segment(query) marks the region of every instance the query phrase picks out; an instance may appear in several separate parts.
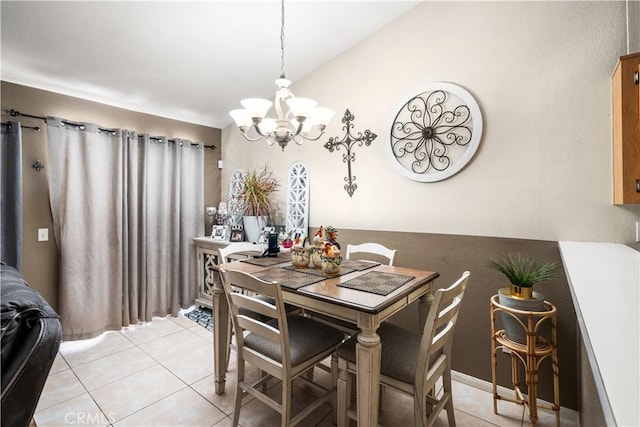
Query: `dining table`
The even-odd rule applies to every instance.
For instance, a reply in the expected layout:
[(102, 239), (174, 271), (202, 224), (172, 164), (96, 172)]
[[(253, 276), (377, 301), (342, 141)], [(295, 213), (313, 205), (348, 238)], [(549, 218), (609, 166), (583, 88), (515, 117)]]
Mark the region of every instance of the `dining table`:
[[(247, 272), (263, 280), (276, 282), (281, 285), (284, 302), (300, 308), (309, 313), (317, 313), (331, 319), (357, 325), (356, 365), (357, 369), (356, 382), (358, 426), (377, 426), (379, 405), (379, 384), (382, 344), (376, 332), (381, 323), (412, 303), (418, 300), (419, 323), (416, 327), (423, 328), (433, 297), (434, 280), (440, 276), (437, 272), (407, 267), (385, 265), (375, 262), (352, 260), (343, 260), (338, 274), (329, 275), (314, 267), (297, 268), (292, 266), (290, 254), (284, 253), (274, 257), (249, 258), (222, 264), (214, 268)], [(228, 366), (229, 318), (229, 307), (220, 280), (212, 287), (214, 350), (214, 385), (216, 394), (223, 394), (225, 389), (225, 379)]]

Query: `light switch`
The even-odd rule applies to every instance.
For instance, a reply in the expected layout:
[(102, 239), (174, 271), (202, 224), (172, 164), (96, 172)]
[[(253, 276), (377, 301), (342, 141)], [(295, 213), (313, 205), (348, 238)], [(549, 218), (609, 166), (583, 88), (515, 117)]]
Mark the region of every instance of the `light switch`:
[(39, 228), (38, 231), (38, 241), (48, 241), (48, 228)]

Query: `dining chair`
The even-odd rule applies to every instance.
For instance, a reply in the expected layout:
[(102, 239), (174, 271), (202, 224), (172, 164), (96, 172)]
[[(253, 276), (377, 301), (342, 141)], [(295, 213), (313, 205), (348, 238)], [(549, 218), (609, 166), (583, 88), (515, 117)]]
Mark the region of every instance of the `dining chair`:
[[(331, 365), (333, 372), (337, 371), (336, 349), (344, 339), (343, 332), (303, 316), (285, 313), (281, 286), (276, 282), (267, 282), (245, 272), (221, 270), (222, 283), (229, 306), (235, 331), (237, 369), (234, 410), (232, 425), (237, 426), (244, 397), (252, 396), (269, 406), (281, 414), (281, 426), (295, 426), (322, 404), (335, 396), (335, 385), (334, 381), (329, 389), (311, 381), (303, 374), (328, 357), (332, 356)], [(293, 417), (291, 405), (294, 379), (317, 391), (315, 400)], [(266, 394), (266, 382), (274, 377), (282, 382), (280, 402)], [(252, 383), (245, 381), (245, 361), (260, 370), (262, 374), (256, 382)], [(232, 288), (238, 288), (246, 291), (246, 293), (233, 292)], [(255, 297), (261, 295), (270, 299), (273, 303)], [(257, 316), (246, 316), (242, 311), (253, 312)]]
[[(263, 253), (264, 249), (262, 245), (249, 242), (233, 242), (226, 246), (218, 248), (218, 264), (222, 264), (230, 261), (230, 256), (241, 253), (254, 253), (259, 256)], [(247, 258), (251, 255), (247, 254), (244, 258)], [(243, 258), (237, 256), (234, 258)]]
[[(446, 289), (437, 289), (422, 332), (410, 331), (387, 322), (382, 324), (378, 330), (382, 345), (380, 380), (381, 384), (413, 397), (415, 426), (432, 426), (440, 411), (446, 408), (449, 426), (455, 426), (455, 420), (451, 389), (451, 352), (455, 327), (460, 306), (470, 274), (467, 270), (453, 285)], [(337, 349), (339, 370), (337, 403), (338, 409), (338, 427), (348, 426), (348, 418), (355, 418), (355, 411), (348, 409), (351, 398), (351, 378), (356, 372), (356, 350), (357, 336), (353, 336)], [(442, 390), (436, 390), (437, 381), (442, 378)]]
[(352, 259), (352, 254), (361, 253), (372, 254), (381, 256), (388, 260), (388, 265), (392, 266), (394, 261), (396, 250), (394, 249), (390, 249), (380, 244), (376, 243), (364, 243), (355, 245), (347, 244), (346, 259)]
[[(262, 245), (250, 242), (233, 242), (226, 246), (218, 249), (218, 265), (233, 261), (237, 259), (242, 259), (249, 258), (253, 255), (260, 256), (263, 252), (264, 249)], [(228, 343), (227, 360), (229, 360), (230, 352), (234, 347), (232, 343), (232, 338), (233, 332), (232, 327), (232, 323), (230, 323), (228, 333), (229, 340)], [(299, 308), (286, 303), (285, 308), (287, 312), (291, 313), (299, 311)], [(257, 297), (268, 302), (272, 302), (268, 297), (262, 296)], [(249, 313), (242, 313), (250, 316), (255, 314)], [(236, 289), (237, 292), (242, 290)], [(243, 254), (241, 256), (237, 254)]]

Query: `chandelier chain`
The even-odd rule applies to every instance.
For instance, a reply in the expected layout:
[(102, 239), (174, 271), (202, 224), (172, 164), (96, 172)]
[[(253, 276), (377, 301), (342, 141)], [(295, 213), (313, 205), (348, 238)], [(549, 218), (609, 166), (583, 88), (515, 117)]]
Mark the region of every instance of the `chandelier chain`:
[(281, 78), (285, 78), (285, 74), (284, 53), (285, 31), (285, 17), (284, 0), (281, 0), (281, 31), (280, 35), (281, 53)]

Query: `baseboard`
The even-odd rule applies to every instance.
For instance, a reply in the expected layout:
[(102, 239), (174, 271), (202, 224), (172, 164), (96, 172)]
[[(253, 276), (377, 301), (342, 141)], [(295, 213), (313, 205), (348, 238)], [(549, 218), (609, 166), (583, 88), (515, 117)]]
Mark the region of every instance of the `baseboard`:
[[(456, 381), (481, 390), (493, 395), (493, 390), (492, 383), (463, 373), (452, 370), (452, 380)], [(560, 415), (561, 421), (576, 423), (579, 427), (578, 418), (578, 412), (561, 406), (560, 411)], [(502, 395), (509, 395), (514, 390), (498, 385), (498, 393)]]

